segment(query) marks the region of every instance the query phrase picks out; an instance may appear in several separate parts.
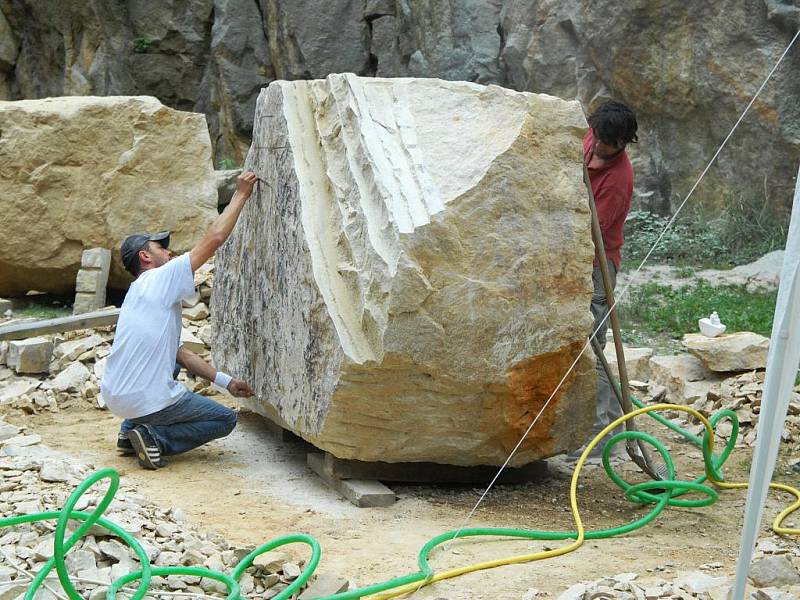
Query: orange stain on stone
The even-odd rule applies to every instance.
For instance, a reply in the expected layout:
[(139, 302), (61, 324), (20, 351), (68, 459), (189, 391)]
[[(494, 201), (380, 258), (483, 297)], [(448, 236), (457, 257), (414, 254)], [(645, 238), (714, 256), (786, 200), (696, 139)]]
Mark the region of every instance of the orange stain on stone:
[[(508, 372), (508, 395), (503, 398), (503, 415), (512, 435), (516, 436), (511, 447), (515, 445), (539, 413), (583, 347), (583, 343), (577, 342), (556, 351), (536, 356), (514, 365)], [(577, 373), (574, 368), (561, 385), (527, 437), (524, 446), (537, 446), (546, 453), (553, 442), (551, 431), (556, 415), (559, 401), (573, 383)]]

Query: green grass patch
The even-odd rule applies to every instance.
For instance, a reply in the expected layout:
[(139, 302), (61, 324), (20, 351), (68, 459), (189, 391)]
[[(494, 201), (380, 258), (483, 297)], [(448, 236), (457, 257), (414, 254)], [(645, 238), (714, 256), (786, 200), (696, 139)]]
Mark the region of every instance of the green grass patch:
[(30, 317), (40, 319), (49, 319), (70, 316), (72, 312), (71, 308), (67, 306), (46, 306), (35, 304), (31, 304), (12, 312), (14, 317)]
[(623, 300), (620, 307), (621, 327), (632, 335), (665, 335), (675, 339), (681, 338), (684, 334), (698, 331), (698, 319), (709, 315), (713, 311), (717, 311), (728, 332), (751, 331), (768, 337), (771, 333), (777, 290), (749, 291), (742, 285), (713, 286), (703, 280), (678, 288), (656, 283), (647, 284), (632, 290)]

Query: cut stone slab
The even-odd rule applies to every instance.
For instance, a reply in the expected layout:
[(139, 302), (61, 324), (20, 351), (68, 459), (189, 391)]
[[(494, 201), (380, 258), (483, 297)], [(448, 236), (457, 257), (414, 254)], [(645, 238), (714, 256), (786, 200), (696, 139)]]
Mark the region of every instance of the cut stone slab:
[(185, 346), (189, 350), (196, 353), (201, 353), (207, 351), (208, 349), (201, 339), (196, 336), (186, 329), (182, 329), (180, 338), (181, 344)]
[(707, 368), (716, 372), (726, 372), (765, 369), (770, 342), (769, 338), (750, 332), (737, 332), (723, 335), (712, 338), (707, 337), (701, 334), (685, 334), (682, 343), (690, 353), (700, 359)]
[(393, 491), (378, 481), (372, 480), (350, 479), (336, 479), (327, 473), (324, 466), (324, 454), (316, 452), (307, 454), (307, 462), (309, 466), (320, 478), (325, 483), (343, 496), (356, 506), (364, 508), (391, 506), (396, 500), (396, 496)]
[(707, 369), (700, 359), (688, 354), (680, 354), (676, 355), (663, 355), (653, 356), (649, 361), (651, 375), (650, 382), (666, 387), (668, 401), (682, 404), (691, 404), (697, 400), (703, 398), (723, 380), (724, 376)]
[(36, 337), (23, 340), (10, 341), (8, 350), (7, 361), (8, 366), (13, 368), (16, 373), (44, 373), (48, 372), (53, 353), (53, 342), (44, 337)]
[[(650, 377), (650, 360), (654, 353), (653, 349), (647, 348), (632, 348), (624, 347), (625, 359), (629, 380), (649, 381)], [(613, 343), (609, 341), (604, 349), (604, 353), (611, 369), (615, 376), (619, 377), (617, 358), (615, 348)]]
[(172, 231), (172, 249), (179, 254), (190, 249), (216, 215), (217, 193), (207, 124), (204, 115), (179, 111), (163, 106), (155, 97), (123, 97), (63, 96), (43, 99), (0, 102), (0, 163), (5, 167), (0, 182), (0, 198), (4, 198), (2, 222), (5, 231), (16, 232), (0, 241), (0, 294), (19, 294), (32, 289), (58, 293), (73, 292), (84, 249), (114, 248), (109, 284), (117, 288), (125, 288), (131, 279), (122, 266), (118, 248), (122, 239), (138, 231)]
[(17, 398), (30, 393), (37, 389), (41, 385), (40, 381), (33, 379), (23, 377), (16, 378), (0, 388), (0, 404), (4, 404), (12, 401)]
[(323, 573), (319, 573), (306, 589), (299, 597), (298, 600), (312, 600), (316, 598), (328, 597), (348, 589), (348, 580), (333, 574)]
[(754, 585), (761, 588), (770, 587), (795, 585), (800, 584), (800, 574), (794, 566), (789, 558), (784, 555), (773, 555), (753, 562), (750, 567), (748, 574)]
[(203, 302), (199, 302), (194, 305), (189, 307), (183, 308), (182, 312), (182, 316), (192, 321), (202, 320), (208, 318), (209, 314), (207, 306)]
[(88, 337), (64, 342), (56, 346), (54, 352), (54, 356), (68, 361), (76, 360), (82, 354), (104, 342), (103, 338), (96, 333)]
[(111, 251), (105, 248), (91, 248), (83, 251), (81, 258), (81, 267), (84, 269), (93, 269), (108, 272), (111, 264)]
[(383, 79), (331, 74), (326, 80), (274, 82), (262, 92), (257, 103), (253, 144), (246, 165), (262, 178), (230, 238), (217, 254), (212, 303), (214, 363), (253, 384), (257, 394), (242, 403), (341, 459), (500, 466), (553, 394), (551, 401), (511, 461), (516, 467), (579, 447), (592, 430), (597, 379), (591, 352), (584, 353), (555, 395), (556, 386), (579, 355), (590, 330), (592, 248), (586, 192), (582, 182), (581, 139), (587, 127), (578, 102), (476, 84), (428, 79)]
[(46, 389), (51, 389), (60, 392), (76, 392), (80, 390), (82, 385), (90, 378), (90, 370), (81, 362), (72, 363), (52, 380), (44, 383), (42, 387)]

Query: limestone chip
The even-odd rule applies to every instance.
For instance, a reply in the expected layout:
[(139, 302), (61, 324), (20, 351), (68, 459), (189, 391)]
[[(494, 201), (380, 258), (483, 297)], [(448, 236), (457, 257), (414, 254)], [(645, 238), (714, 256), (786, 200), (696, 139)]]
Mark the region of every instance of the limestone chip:
[[(510, 463), (517, 466), (580, 446), (593, 422), (596, 383), (591, 353), (578, 357), (590, 330), (592, 248), (586, 192), (582, 182), (581, 141), (586, 125), (579, 103), (490, 86), (425, 79), (382, 79), (331, 74), (326, 80), (275, 82), (262, 92), (257, 104), (253, 145), (246, 165), (263, 180), (247, 204), (234, 233), (217, 255), (212, 304), (214, 364), (254, 384), (258, 396), (245, 403), (337, 457), (386, 462), (425, 461), (464, 465), (501, 464), (535, 418), (539, 419)], [(575, 360), (575, 367), (557, 391), (557, 385)]]
[(0, 223), (6, 231), (15, 231), (0, 240), (0, 294), (19, 294), (31, 289), (56, 292), (73, 291), (84, 248), (114, 248), (110, 285), (119, 288), (130, 282), (121, 265), (118, 246), (126, 236), (139, 231), (172, 230), (171, 247), (178, 253), (189, 250), (215, 216), (216, 194), (210, 142), (204, 116), (172, 110), (151, 97), (64, 97), (0, 103), (0, 196), (5, 200)]

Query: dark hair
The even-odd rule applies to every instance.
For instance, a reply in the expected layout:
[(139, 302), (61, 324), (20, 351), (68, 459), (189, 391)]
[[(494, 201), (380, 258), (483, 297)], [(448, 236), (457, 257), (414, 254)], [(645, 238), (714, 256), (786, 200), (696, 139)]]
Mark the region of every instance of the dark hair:
[(588, 118), (588, 122), (593, 131), (596, 138), (609, 145), (616, 146), (620, 143), (625, 144), (637, 142), (637, 123), (635, 113), (623, 103), (615, 101), (609, 101), (597, 108)]
[(141, 272), (141, 264), (139, 259), (138, 250), (135, 255), (131, 260), (128, 270), (135, 278), (139, 276)]
[(139, 252), (143, 250), (150, 252), (150, 243), (155, 243), (161, 245), (159, 242), (155, 242), (151, 240), (148, 240), (137, 250), (131, 261), (129, 272), (136, 278), (142, 273), (142, 267), (139, 256)]

